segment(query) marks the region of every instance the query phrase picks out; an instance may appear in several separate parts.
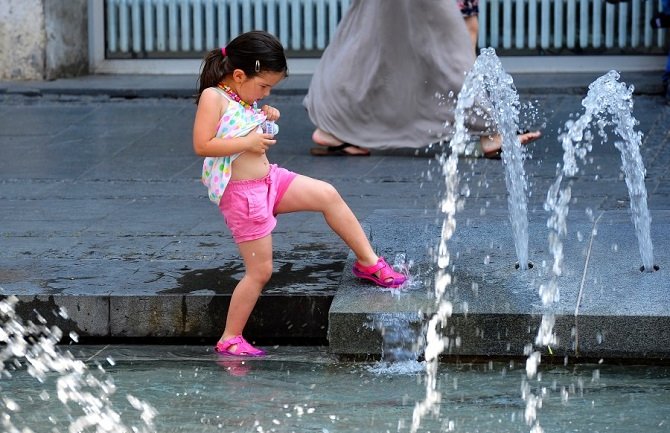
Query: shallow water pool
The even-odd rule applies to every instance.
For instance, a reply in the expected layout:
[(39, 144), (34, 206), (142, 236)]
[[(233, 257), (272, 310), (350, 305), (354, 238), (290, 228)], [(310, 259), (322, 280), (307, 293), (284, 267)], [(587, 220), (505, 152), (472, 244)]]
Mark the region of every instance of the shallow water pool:
[[(415, 362), (397, 364), (340, 362), (320, 347), (273, 347), (266, 358), (245, 360), (221, 357), (212, 353), (210, 347), (185, 346), (69, 346), (62, 349), (85, 361), (90, 373), (101, 380), (111, 392), (101, 400), (116, 410), (126, 426), (143, 426), (139, 413), (127, 399), (128, 393), (150, 405), (157, 413), (149, 430), (160, 432), (366, 432), (409, 432), (415, 403), (425, 396), (422, 366)], [(537, 417), (545, 432), (670, 432), (670, 366), (620, 366), (592, 365), (541, 366), (541, 375), (530, 383), (536, 392), (545, 395)], [(521, 385), (525, 372), (524, 363), (492, 362), (481, 364), (441, 364), (439, 383), (442, 399), (438, 415), (422, 419), (420, 432), (530, 432), (524, 418), (525, 403), (521, 396)], [(40, 383), (21, 366), (0, 380), (3, 401), (13, 402), (6, 414), (15, 428), (29, 427), (36, 432), (66, 432), (74, 419), (93, 410), (63, 404), (58, 398), (56, 375), (51, 373)]]

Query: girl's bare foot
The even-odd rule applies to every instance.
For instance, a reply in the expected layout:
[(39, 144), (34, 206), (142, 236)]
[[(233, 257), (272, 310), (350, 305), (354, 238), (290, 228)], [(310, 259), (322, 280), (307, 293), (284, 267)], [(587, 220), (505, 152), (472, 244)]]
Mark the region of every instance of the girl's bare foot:
[(358, 146), (341, 141), (331, 134), (318, 128), (313, 131), (312, 140), (320, 146), (322, 146), (336, 150), (330, 153), (327, 148), (319, 152), (317, 147), (312, 153), (313, 155), (332, 154), (359, 156), (366, 156), (370, 154), (369, 150), (362, 148)]

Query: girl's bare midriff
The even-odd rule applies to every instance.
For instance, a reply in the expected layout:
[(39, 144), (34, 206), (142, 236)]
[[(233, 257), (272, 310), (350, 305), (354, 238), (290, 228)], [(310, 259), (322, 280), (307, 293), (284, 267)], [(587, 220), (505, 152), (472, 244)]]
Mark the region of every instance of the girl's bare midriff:
[(232, 165), (232, 173), (231, 180), (242, 180), (257, 179), (265, 177), (269, 171), (269, 162), (265, 154), (260, 154), (248, 152), (244, 152), (236, 159), (234, 161)]

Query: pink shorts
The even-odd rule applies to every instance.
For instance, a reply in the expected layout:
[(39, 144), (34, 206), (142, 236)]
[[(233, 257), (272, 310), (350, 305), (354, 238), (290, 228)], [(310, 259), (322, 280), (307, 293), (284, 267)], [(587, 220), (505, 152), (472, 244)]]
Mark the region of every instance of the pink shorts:
[(275, 164), (271, 164), (269, 173), (264, 178), (245, 180), (231, 180), (226, 187), (220, 202), (219, 208), (229, 228), (236, 243), (240, 243), (260, 239), (270, 234), (276, 225), (276, 206), (281, 200), (288, 187), (297, 174), (288, 170), (279, 167)]

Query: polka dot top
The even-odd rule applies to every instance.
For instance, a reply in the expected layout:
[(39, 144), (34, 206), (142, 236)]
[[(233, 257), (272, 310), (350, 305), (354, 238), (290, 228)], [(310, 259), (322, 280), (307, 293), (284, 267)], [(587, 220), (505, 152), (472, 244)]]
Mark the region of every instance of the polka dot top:
[[(213, 88), (229, 100), (228, 106), (218, 122), (216, 137), (221, 138), (229, 138), (245, 136), (260, 125), (266, 118), (265, 114), (258, 109), (255, 103), (251, 109), (246, 109), (240, 104), (232, 99), (221, 89), (214, 87)], [(218, 205), (225, 189), (232, 175), (232, 162), (242, 154), (238, 153), (233, 155), (218, 157), (205, 157), (202, 170), (202, 182), (208, 189), (209, 200)]]

